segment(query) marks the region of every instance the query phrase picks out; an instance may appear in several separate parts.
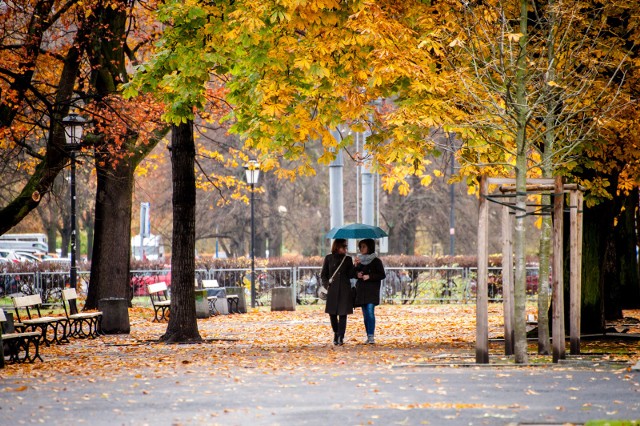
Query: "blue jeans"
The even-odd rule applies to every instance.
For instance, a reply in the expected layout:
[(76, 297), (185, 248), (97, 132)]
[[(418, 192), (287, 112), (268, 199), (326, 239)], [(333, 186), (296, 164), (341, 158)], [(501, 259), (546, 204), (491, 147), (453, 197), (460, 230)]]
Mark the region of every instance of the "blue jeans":
[(374, 311), (375, 307), (375, 304), (372, 303), (368, 304), (362, 305), (362, 309), (364, 320), (365, 329), (368, 336), (373, 336), (375, 331), (375, 315)]

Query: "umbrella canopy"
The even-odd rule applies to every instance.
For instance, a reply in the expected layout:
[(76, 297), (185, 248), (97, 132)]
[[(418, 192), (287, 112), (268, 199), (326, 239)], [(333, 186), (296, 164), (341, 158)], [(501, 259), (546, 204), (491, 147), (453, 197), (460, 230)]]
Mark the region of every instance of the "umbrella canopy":
[(387, 232), (376, 226), (369, 225), (358, 223), (354, 223), (348, 225), (332, 228), (326, 235), (327, 238), (336, 239), (362, 239), (369, 238), (376, 239), (388, 236)]

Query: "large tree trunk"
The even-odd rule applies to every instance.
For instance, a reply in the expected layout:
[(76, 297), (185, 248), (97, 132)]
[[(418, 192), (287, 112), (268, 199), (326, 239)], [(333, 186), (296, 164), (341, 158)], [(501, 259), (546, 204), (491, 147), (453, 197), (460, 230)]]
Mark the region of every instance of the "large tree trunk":
[(93, 242), (93, 248), (91, 270), (91, 279), (85, 309), (97, 308), (99, 300), (105, 298), (125, 298), (130, 299), (129, 276), (130, 245), (131, 233), (131, 213), (134, 167), (127, 161), (120, 161), (116, 168), (112, 168), (108, 155), (96, 154), (97, 188), (95, 206), (95, 238)]
[(161, 340), (168, 342), (179, 342), (200, 341), (196, 318), (194, 281), (195, 277), (195, 215), (196, 197), (194, 164), (195, 166), (195, 146), (193, 132), (193, 123), (190, 121), (176, 126), (172, 126), (171, 155), (173, 191), (173, 226), (171, 266), (172, 272), (170, 319), (166, 331)]
[(615, 244), (619, 269), (617, 274), (619, 287), (611, 288), (617, 290), (609, 293), (611, 306), (616, 307), (613, 313), (618, 314), (618, 308), (623, 309), (636, 309), (640, 307), (640, 280), (638, 272), (638, 257), (636, 243), (636, 236), (637, 232), (635, 218), (635, 212), (638, 207), (638, 190), (636, 187), (629, 195), (624, 197), (624, 210), (619, 218), (615, 236), (617, 240)]
[(95, 214), (92, 208), (86, 212), (83, 216), (83, 226), (86, 231), (87, 235), (87, 260), (90, 261), (92, 260), (93, 247), (94, 235), (95, 221), (94, 223), (95, 218)]
[[(640, 288), (635, 243), (635, 203), (637, 203), (637, 191), (628, 196), (604, 202), (594, 207), (585, 208), (584, 215), (582, 278), (582, 315), (581, 328), (583, 333), (602, 333), (605, 328), (605, 319), (619, 319), (622, 315), (622, 309), (637, 308), (640, 304)], [(621, 212), (620, 205), (625, 204), (625, 209)]]

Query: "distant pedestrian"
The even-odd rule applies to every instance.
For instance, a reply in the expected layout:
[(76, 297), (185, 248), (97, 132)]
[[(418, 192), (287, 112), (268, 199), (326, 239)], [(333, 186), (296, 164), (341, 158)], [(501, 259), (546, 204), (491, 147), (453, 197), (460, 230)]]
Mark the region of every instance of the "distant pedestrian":
[(332, 245), (331, 253), (325, 257), (321, 274), (322, 285), (327, 289), (327, 296), (325, 312), (330, 315), (331, 324), (334, 334), (333, 345), (343, 345), (347, 322), (347, 315), (353, 314), (353, 300), (351, 290), (350, 278), (355, 278), (355, 274), (352, 257), (347, 256), (347, 241), (344, 239), (335, 239)]
[(355, 306), (361, 306), (363, 313), (364, 323), (367, 335), (366, 344), (374, 344), (375, 324), (375, 306), (380, 304), (380, 294), (381, 282), (386, 276), (383, 264), (375, 252), (375, 243), (373, 239), (364, 239), (359, 242), (358, 247), (360, 253), (356, 256), (355, 263), (356, 277), (357, 275)]

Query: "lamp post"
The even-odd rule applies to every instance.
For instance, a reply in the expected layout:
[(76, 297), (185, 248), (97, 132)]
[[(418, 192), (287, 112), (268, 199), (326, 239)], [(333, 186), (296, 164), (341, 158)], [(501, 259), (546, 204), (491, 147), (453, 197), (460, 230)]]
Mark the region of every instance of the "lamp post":
[(71, 163), (70, 188), (71, 206), (71, 235), (70, 280), (71, 288), (76, 288), (77, 284), (76, 247), (77, 242), (76, 229), (76, 183), (75, 179), (76, 165), (76, 153), (81, 147), (83, 128), (87, 121), (82, 117), (77, 114), (73, 113), (62, 119), (65, 132), (66, 145), (70, 155)]
[(284, 226), (283, 224), (285, 215), (288, 213), (288, 209), (284, 205), (280, 205), (278, 208), (279, 215), (280, 235), (280, 257), (282, 257), (284, 253)]
[(244, 166), (246, 175), (246, 179), (251, 188), (251, 197), (250, 201), (251, 207), (251, 246), (250, 250), (251, 258), (251, 307), (254, 308), (256, 304), (255, 272), (255, 235), (254, 212), (254, 193), (255, 185), (258, 181), (260, 169), (259, 170), (260, 164), (255, 160), (251, 160)]

